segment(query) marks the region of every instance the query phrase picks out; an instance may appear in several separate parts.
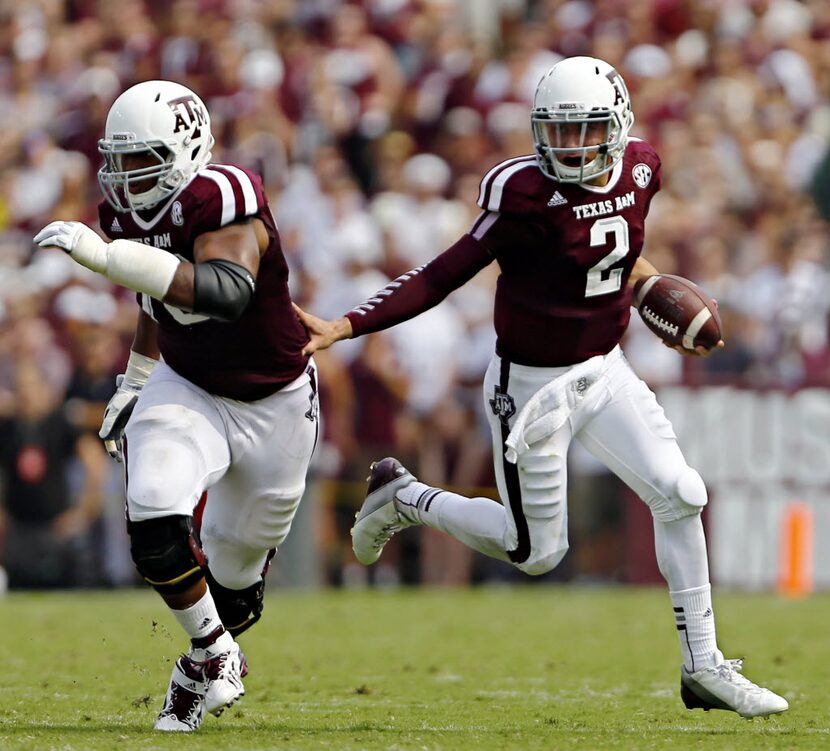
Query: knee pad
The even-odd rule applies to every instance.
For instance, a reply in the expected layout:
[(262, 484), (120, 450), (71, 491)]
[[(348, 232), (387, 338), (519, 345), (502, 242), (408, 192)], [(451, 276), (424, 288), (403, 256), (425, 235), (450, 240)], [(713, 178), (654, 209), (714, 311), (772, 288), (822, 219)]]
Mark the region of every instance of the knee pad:
[(272, 550), (263, 570), (262, 579), (250, 586), (241, 590), (230, 589), (217, 582), (208, 568), (205, 569), (205, 576), (219, 616), (225, 628), (235, 638), (255, 624), (260, 619), (264, 606), (265, 575), (271, 558), (276, 551)]
[(660, 521), (667, 522), (700, 513), (708, 501), (708, 494), (704, 483), (699, 473), (690, 467), (686, 466), (677, 479), (671, 493), (665, 496), (658, 496), (649, 504), (654, 518)]
[(192, 517), (176, 515), (136, 522), (128, 521), (128, 530), (131, 540), (131, 554), (139, 574), (161, 594), (176, 594), (186, 591), (203, 577), (204, 555), (194, 530)]
[(532, 449), (520, 458), (517, 471), (521, 500), (521, 508), (512, 508), (517, 540), (516, 549), (507, 552), (515, 567), (529, 575), (540, 575), (548, 572), (558, 565), (568, 550), (566, 523), (565, 472), (565, 458), (559, 454)]

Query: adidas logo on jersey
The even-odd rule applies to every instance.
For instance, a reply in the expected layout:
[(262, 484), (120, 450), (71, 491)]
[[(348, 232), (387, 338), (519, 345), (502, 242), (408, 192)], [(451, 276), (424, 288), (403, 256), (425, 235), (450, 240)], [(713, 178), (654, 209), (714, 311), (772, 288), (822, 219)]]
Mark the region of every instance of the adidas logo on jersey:
[(117, 217), (114, 218), (110, 228), (110, 232), (124, 232), (119, 222)]
[(549, 201), (547, 202), (547, 206), (551, 207), (563, 205), (568, 203), (567, 199), (563, 197), (557, 189)]

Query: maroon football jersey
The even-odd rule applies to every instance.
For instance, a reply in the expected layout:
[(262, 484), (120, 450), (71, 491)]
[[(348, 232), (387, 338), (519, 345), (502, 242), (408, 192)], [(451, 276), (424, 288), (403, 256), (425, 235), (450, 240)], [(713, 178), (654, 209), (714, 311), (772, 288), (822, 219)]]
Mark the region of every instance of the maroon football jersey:
[(631, 291), (626, 284), (633, 266), (642, 251), (645, 221), (652, 198), (661, 186), (660, 161), (650, 144), (630, 138), (623, 158), (615, 166), (605, 187), (554, 182), (539, 170), (534, 156), (509, 160), (494, 167), (482, 180), (478, 204), (486, 211), (470, 231), (498, 261), (502, 272), (498, 280), (494, 314), (498, 354), (516, 363), (538, 366), (566, 366), (609, 351), (619, 342), (630, 320)]
[(482, 181), (478, 203), (484, 210), (467, 235), (431, 262), (405, 274), (347, 314), (355, 336), (386, 328), (432, 307), (495, 259), (501, 268), (496, 294), (494, 318), (497, 335), (497, 354), (513, 362), (540, 367), (567, 366), (610, 351), (621, 339), (630, 318), (631, 291), (626, 287), (631, 270), (643, 247), (644, 223), (652, 197), (660, 187), (660, 159), (647, 143), (630, 138), (623, 158), (615, 166), (606, 187), (560, 183), (544, 176), (533, 155), (507, 160), (492, 168)]
[(194, 244), (197, 237), (248, 217), (260, 219), (268, 231), (269, 244), (260, 261), (254, 297), (243, 315), (236, 321), (222, 322), (197, 314), (188, 313), (142, 294), (138, 296), (141, 307), (159, 323), (159, 349), (166, 363), (184, 377), (213, 394), (248, 401), (264, 398), (294, 380), (303, 372), (307, 358), (301, 354), (308, 337), (292, 308), (288, 285), (288, 267), (281, 248), (279, 235), (259, 178), (251, 172), (234, 166), (211, 164), (199, 171), (189, 184), (154, 215), (144, 218), (144, 212), (118, 213), (105, 201), (98, 205), (101, 229), (111, 239), (130, 239), (167, 250), (192, 262)]

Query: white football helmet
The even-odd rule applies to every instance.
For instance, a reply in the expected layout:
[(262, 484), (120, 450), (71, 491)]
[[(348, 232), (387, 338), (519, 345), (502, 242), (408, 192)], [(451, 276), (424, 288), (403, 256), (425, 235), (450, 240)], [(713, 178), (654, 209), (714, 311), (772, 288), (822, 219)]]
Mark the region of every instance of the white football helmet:
[(608, 63), (592, 57), (570, 57), (554, 65), (542, 79), (536, 90), (531, 118), (533, 134), (539, 166), (546, 176), (561, 182), (584, 183), (610, 171), (624, 153), (629, 132), (634, 120), (628, 91), (622, 76)]
[[(122, 212), (151, 208), (181, 188), (197, 170), (209, 162), (214, 141), (211, 131), (208, 111), (201, 99), (187, 87), (171, 81), (147, 81), (135, 85), (121, 94), (109, 110), (105, 128), (105, 137), (99, 140), (98, 148), (105, 161), (98, 173), (99, 184), (106, 198), (115, 209)], [(138, 169), (124, 170), (122, 164), (123, 155), (152, 155), (158, 163)], [(153, 186), (135, 193), (135, 184), (154, 179)]]

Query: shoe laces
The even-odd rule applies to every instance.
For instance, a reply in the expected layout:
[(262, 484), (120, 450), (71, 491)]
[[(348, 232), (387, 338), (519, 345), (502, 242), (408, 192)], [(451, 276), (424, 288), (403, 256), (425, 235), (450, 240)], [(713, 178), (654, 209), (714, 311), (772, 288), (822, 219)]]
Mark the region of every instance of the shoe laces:
[(396, 519), (388, 523), (381, 528), (373, 541), (373, 546), (375, 550), (380, 550), (393, 535), (404, 528), (405, 528), (406, 524), (401, 518), (400, 514), (396, 510)]
[[(191, 691), (173, 679), (171, 683), (167, 702), (161, 714), (174, 716), (179, 720), (191, 725), (195, 725), (199, 718), (199, 710), (203, 697), (197, 693)], [(200, 669), (199, 665), (185, 656), (183, 656), (194, 668)]]
[(230, 651), (226, 651), (205, 660), (203, 664), (206, 679), (213, 681), (227, 677), (227, 674), (230, 670)]
[(718, 676), (724, 680), (731, 683), (736, 686), (751, 692), (763, 692), (765, 690), (742, 675), (743, 659), (726, 659), (724, 662), (714, 668)]
[(168, 705), (165, 708), (163, 714), (175, 716), (177, 719), (190, 725), (194, 725), (198, 721), (200, 704), (204, 700), (199, 696), (194, 694), (180, 686), (177, 685), (172, 688)]

